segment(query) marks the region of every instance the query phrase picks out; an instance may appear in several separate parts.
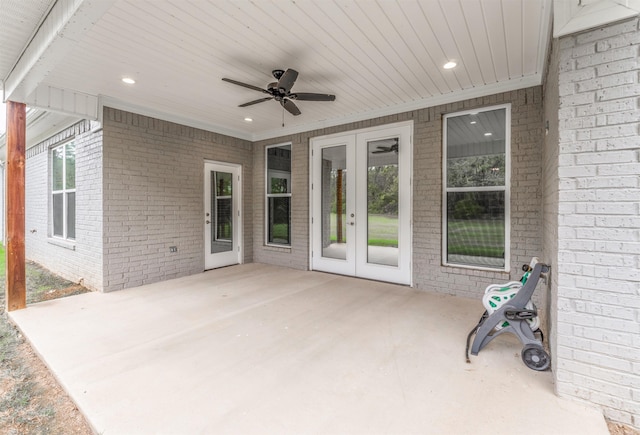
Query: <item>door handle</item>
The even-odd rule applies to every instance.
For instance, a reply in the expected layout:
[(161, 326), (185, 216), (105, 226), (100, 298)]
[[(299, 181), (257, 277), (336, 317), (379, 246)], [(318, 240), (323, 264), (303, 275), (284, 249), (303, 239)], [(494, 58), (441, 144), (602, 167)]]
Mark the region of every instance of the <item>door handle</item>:
[(210, 224), (210, 221), (208, 220), (206, 220), (206, 224)]
[(348, 224), (352, 226), (355, 225), (355, 222), (349, 222)]

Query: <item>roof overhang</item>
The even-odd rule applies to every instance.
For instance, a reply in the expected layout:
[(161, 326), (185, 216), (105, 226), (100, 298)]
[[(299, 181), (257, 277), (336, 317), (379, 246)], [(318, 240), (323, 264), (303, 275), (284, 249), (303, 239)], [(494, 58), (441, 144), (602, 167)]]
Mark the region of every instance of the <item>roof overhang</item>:
[(557, 38), (599, 27), (607, 24), (626, 19), (631, 18), (640, 14), (640, 0), (554, 0), (554, 26), (553, 37)]

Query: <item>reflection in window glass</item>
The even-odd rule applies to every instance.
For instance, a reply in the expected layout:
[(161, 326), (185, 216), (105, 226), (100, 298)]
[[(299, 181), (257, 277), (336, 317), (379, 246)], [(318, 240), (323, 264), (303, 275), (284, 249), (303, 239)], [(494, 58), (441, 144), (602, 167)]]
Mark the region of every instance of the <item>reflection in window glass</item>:
[(55, 191), (64, 189), (63, 181), (64, 179), (64, 147), (58, 147), (53, 150), (52, 155), (52, 189)]
[(64, 189), (75, 189), (75, 144), (72, 142), (65, 146), (65, 184)]
[(346, 146), (327, 147), (321, 150), (322, 156), (322, 255), (324, 257), (345, 260), (347, 251), (347, 218), (346, 214), (348, 175), (346, 168)]
[(210, 175), (211, 185), (211, 207), (210, 214), (213, 218), (211, 237), (211, 252), (212, 254), (232, 251), (233, 247), (233, 173), (217, 171), (211, 171)]
[(290, 197), (270, 197), (268, 200), (268, 213), (269, 217), (268, 234), (268, 243), (273, 244), (290, 245), (291, 241), (291, 232), (290, 225), (291, 221), (290, 210)]
[(505, 235), (505, 222), (504, 191), (496, 191), (492, 192), (447, 192), (447, 262), (451, 263), (482, 266), (487, 267), (504, 267)]
[(218, 198), (216, 206), (216, 240), (232, 240), (232, 224), (233, 226), (232, 217), (232, 198)]
[(446, 228), (444, 228), (446, 244), (443, 249), (445, 263), (501, 269), (505, 268), (506, 261), (505, 256), (507, 243), (506, 236), (506, 204), (505, 199), (508, 187), (506, 182), (509, 169), (507, 162), (508, 142), (508, 108), (503, 108), (446, 116), (445, 121), (446, 141), (444, 145), (446, 158), (445, 198)]
[(505, 144), (506, 140), (505, 131), (505, 109), (501, 109), (469, 114), (447, 117), (447, 188), (461, 187), (505, 186)]
[(280, 145), (266, 148), (266, 211), (265, 215), (266, 221), (266, 243), (287, 246), (291, 246), (291, 145)]
[(75, 239), (75, 216), (76, 212), (75, 197), (76, 196), (75, 192), (69, 192), (65, 195), (67, 195), (67, 223), (66, 227), (67, 231), (67, 239)]
[(217, 197), (226, 197), (232, 195), (232, 174), (224, 172), (216, 172), (215, 174), (216, 182), (216, 186), (215, 191)]
[(398, 201), (399, 197), (398, 170), (398, 138), (368, 142), (367, 165), (367, 240), (368, 248), (367, 259), (368, 263), (392, 266), (398, 266), (398, 236), (399, 232), (398, 221)]
[(64, 237), (64, 193), (58, 193), (52, 196), (53, 222), (53, 236)]

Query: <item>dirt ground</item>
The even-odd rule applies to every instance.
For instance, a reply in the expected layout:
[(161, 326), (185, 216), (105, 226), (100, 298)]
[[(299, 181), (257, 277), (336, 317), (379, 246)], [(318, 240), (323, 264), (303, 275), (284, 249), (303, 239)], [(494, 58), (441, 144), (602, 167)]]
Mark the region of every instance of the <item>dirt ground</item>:
[[(27, 382), (33, 385), (34, 391), (29, 408), (22, 412), (11, 412), (12, 416), (8, 416), (7, 420), (0, 425), (0, 432), (10, 434), (61, 434), (88, 435), (94, 433), (83, 416), (73, 402), (60, 386), (45, 365), (26, 342), (22, 342), (18, 348), (18, 356), (29, 369), (28, 380), (10, 380), (8, 389), (15, 388), (17, 382)], [(30, 418), (17, 418), (20, 414), (33, 416)], [(45, 410), (44, 414), (41, 410)]]
[[(78, 409), (25, 339), (8, 320), (5, 307), (4, 272), (0, 274), (0, 434), (14, 435), (33, 434), (55, 434), (87, 435), (93, 432)], [(58, 277), (34, 263), (27, 263), (27, 302), (32, 303), (87, 292), (86, 288)]]
[(640, 435), (640, 430), (636, 430), (626, 426), (608, 421), (607, 420), (608, 427), (611, 435)]

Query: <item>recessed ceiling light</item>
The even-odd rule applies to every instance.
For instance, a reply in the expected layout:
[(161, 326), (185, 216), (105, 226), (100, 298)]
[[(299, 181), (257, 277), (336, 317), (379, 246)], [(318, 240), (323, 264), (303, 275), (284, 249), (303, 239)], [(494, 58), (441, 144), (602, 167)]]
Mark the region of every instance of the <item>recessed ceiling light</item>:
[(244, 120), (246, 122), (252, 122), (253, 120), (253, 119), (249, 117), (245, 117)]
[(443, 65), (443, 68), (446, 69), (451, 69), (457, 66), (457, 63), (454, 61), (449, 61)]
[(492, 136), (492, 133), (491, 132), (488, 132), (484, 133), (484, 136)]
[(127, 84), (134, 84), (137, 82), (132, 78), (128, 77), (124, 77), (123, 79), (122, 77), (122, 81)]
[(470, 124), (472, 124), (472, 125), (477, 123), (477, 121), (471, 121)]

